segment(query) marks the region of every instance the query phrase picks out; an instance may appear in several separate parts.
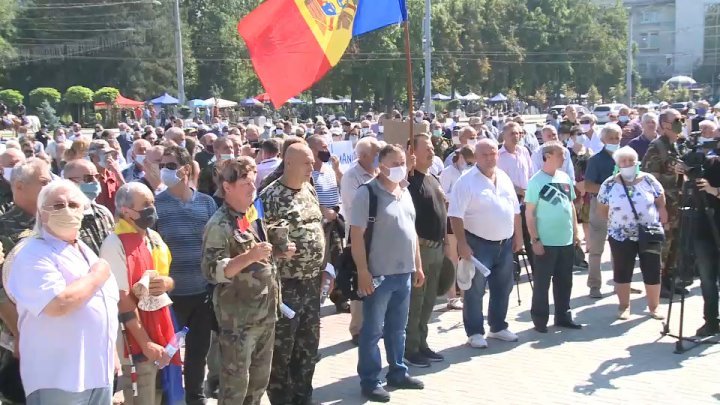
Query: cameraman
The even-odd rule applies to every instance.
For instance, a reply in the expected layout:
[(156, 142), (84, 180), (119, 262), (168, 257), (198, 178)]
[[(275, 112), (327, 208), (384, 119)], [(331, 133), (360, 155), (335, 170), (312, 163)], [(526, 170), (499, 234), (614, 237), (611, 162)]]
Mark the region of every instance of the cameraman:
[(705, 324), (697, 330), (696, 335), (700, 337), (712, 336), (720, 332), (718, 317), (718, 283), (720, 259), (718, 241), (714, 240), (711, 226), (720, 227), (720, 159), (718, 146), (714, 146), (714, 156), (708, 156), (703, 166), (703, 178), (699, 178), (696, 183), (699, 189), (707, 193), (706, 200), (709, 208), (713, 214), (713, 220), (712, 225), (702, 213), (698, 220), (697, 230), (694, 242), (697, 268), (700, 276), (702, 293), (704, 301), (704, 308), (703, 312)]

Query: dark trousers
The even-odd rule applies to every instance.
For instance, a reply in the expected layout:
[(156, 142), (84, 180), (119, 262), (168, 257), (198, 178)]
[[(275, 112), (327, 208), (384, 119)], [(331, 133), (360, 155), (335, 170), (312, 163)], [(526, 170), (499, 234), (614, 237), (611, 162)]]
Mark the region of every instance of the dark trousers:
[(536, 265), (534, 269), (534, 285), (531, 309), (531, 315), (533, 322), (536, 326), (546, 326), (549, 318), (549, 289), (552, 280), (555, 312), (555, 324), (570, 319), (569, 304), (572, 287), (572, 274), (574, 258), (574, 245), (567, 246), (544, 246), (544, 255), (535, 255), (535, 261)]
[(318, 352), (320, 327), (320, 276), (309, 279), (282, 279), (281, 284), (283, 302), (295, 312), (294, 319), (289, 319), (284, 316), (277, 321), (275, 332), (275, 343), (272, 361), (272, 368), (267, 393), (272, 405), (305, 405), (311, 401), (313, 389), (312, 384)]
[(704, 308), (703, 313), (706, 323), (711, 324), (718, 324), (718, 284), (720, 273), (719, 269), (720, 265), (720, 255), (714, 241), (699, 238), (695, 240), (694, 246), (696, 257), (696, 263), (700, 277), (701, 283), (701, 287), (704, 303)]
[(205, 404), (206, 399), (204, 394), (203, 385), (205, 374), (206, 360), (210, 344), (210, 338), (214, 315), (211, 299), (207, 292), (199, 295), (183, 296), (173, 296), (173, 309), (179, 327), (187, 326), (189, 330), (186, 340), (185, 347), (184, 369), (183, 371), (187, 405)]

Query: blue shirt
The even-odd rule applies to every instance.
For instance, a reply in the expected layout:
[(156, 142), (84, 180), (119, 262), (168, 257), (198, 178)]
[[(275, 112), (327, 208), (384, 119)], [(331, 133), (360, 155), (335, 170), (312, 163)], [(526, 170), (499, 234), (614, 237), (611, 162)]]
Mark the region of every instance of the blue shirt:
[(574, 208), (573, 201), (576, 197), (571, 179), (565, 172), (558, 169), (552, 177), (543, 170), (535, 174), (529, 181), (525, 197), (526, 202), (535, 205), (536, 227), (541, 243), (546, 246), (567, 246), (573, 244), (573, 214)]
[(171, 295), (180, 296), (196, 295), (207, 292), (208, 281), (201, 272), (202, 238), (205, 226), (217, 209), (217, 206), (213, 198), (205, 194), (193, 190), (191, 197), (186, 203), (175, 197), (167, 190), (157, 195), (155, 203), (158, 215), (156, 230), (161, 236), (171, 252), (172, 258), (170, 269), (170, 275), (175, 282), (175, 288), (171, 291)]
[(597, 153), (588, 160), (587, 167), (584, 178), (587, 181), (600, 185), (609, 177), (613, 175), (615, 167), (615, 162), (610, 153), (603, 148), (600, 153)]
[(651, 141), (642, 134), (632, 139), (627, 145), (636, 151), (638, 155), (638, 161), (642, 161), (643, 158), (647, 151)]

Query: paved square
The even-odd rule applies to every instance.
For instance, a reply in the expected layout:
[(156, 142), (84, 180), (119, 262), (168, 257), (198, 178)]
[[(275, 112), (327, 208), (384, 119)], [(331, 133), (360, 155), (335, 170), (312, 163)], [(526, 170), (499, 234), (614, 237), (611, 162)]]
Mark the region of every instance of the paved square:
[[(489, 339), (489, 349), (474, 349), (466, 346), (461, 311), (444, 311), (444, 305), (438, 304), (430, 325), (430, 346), (446, 357), (446, 361), (424, 369), (410, 368), (410, 372), (424, 380), (426, 387), (423, 391), (392, 391), (391, 404), (485, 404), (492, 403), (533, 404), (537, 403), (570, 404), (586, 403), (679, 404), (719, 403), (720, 399), (720, 345), (698, 347), (682, 355), (673, 353), (675, 339), (660, 336), (661, 323), (647, 316), (644, 295), (631, 295), (632, 317), (626, 321), (616, 321), (616, 300), (612, 293), (609, 253), (606, 249), (603, 276), (605, 299), (594, 300), (587, 297), (586, 272), (575, 272), (572, 305), (576, 320), (587, 326), (580, 331), (553, 328), (551, 319), (548, 335), (533, 331), (529, 313), (531, 290), (524, 277), (520, 287), (522, 304), (518, 306), (516, 289), (512, 293), (508, 320), (511, 330), (519, 334), (520, 342), (510, 343)], [(350, 314), (334, 314), (334, 309), (326, 306), (323, 310), (321, 337), (321, 352), (323, 357), (316, 369), (314, 398), (325, 404), (361, 404), (366, 402), (360, 395), (359, 380), (356, 374), (357, 350), (349, 341), (348, 326)], [(692, 334), (702, 323), (702, 301), (698, 282), (690, 287), (691, 295), (686, 302), (686, 331)], [(680, 306), (673, 306), (672, 331), (676, 332)], [(637, 270), (633, 287), (643, 289)], [(666, 315), (667, 305), (663, 299), (662, 313)]]

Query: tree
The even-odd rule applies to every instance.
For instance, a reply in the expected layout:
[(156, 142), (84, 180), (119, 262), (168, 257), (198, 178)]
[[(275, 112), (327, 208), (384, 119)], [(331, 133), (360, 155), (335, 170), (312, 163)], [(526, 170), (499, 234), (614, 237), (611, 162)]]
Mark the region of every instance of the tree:
[(577, 99), (578, 95), (574, 87), (570, 84), (566, 83), (561, 87), (561, 91), (565, 96), (568, 103), (574, 102)]
[(23, 103), (24, 96), (19, 91), (11, 89), (8, 89), (0, 91), (0, 100), (9, 107), (15, 107)]
[(655, 97), (658, 102), (669, 102), (673, 100), (673, 92), (671, 88), (666, 84), (663, 84), (655, 93)]
[(589, 105), (595, 105), (601, 102), (602, 102), (602, 97), (598, 89), (595, 85), (591, 85), (588, 90), (587, 93), (587, 100)]
[(609, 88), (608, 94), (612, 102), (619, 102), (623, 100), (627, 97), (627, 91), (625, 87), (624, 83), (621, 82)]
[(72, 86), (67, 89), (63, 97), (64, 101), (68, 104), (77, 106), (77, 115), (74, 117), (75, 121), (80, 121), (82, 117), (83, 113), (84, 105), (91, 102), (94, 94), (92, 90), (86, 87), (80, 86)]
[(113, 87), (103, 87), (95, 91), (92, 98), (94, 102), (101, 102), (105, 103), (109, 106), (111, 106), (115, 103), (117, 98), (120, 94), (119, 90)]
[(60, 127), (60, 121), (56, 114), (55, 110), (47, 100), (42, 100), (40, 104), (36, 110), (37, 115), (41, 123), (46, 126), (51, 132), (59, 127)]
[(635, 95), (635, 103), (641, 104), (645, 104), (650, 102), (651, 101), (653, 96), (652, 92), (648, 89), (644, 87), (641, 86), (637, 88)]
[(33, 107), (40, 107), (43, 102), (46, 101), (51, 105), (55, 105), (59, 103), (61, 99), (61, 93), (57, 89), (50, 87), (39, 87), (29, 92), (29, 105)]
[(673, 92), (672, 101), (677, 102), (681, 102), (690, 101), (691, 97), (689, 89), (685, 87), (679, 87)]

